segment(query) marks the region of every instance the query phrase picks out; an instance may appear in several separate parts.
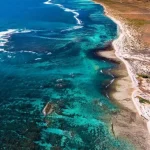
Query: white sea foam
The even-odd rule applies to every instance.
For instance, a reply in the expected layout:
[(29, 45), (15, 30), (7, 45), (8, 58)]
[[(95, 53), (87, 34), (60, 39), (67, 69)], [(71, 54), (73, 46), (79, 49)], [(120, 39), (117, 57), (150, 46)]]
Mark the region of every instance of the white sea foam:
[(0, 44), (1, 48), (2, 46), (6, 46), (5, 45), (8, 41), (8, 39), (11, 35), (12, 34), (17, 31), (14, 29), (8, 29), (10, 30), (0, 32)]
[(82, 26), (74, 26), (74, 27), (63, 30), (60, 32), (69, 31), (76, 30), (84, 27)]
[(103, 73), (103, 70), (100, 70), (101, 73)]
[[(79, 23), (79, 25), (82, 24), (82, 22), (79, 18), (78, 20), (79, 13), (74, 10), (67, 8), (66, 9), (63, 5), (59, 4), (54, 4), (54, 5), (58, 6), (62, 9), (67, 12), (70, 12), (74, 14), (74, 18), (76, 19), (78, 25)], [(44, 2), (44, 4), (52, 4), (51, 1), (52, 0), (47, 0), (49, 1)]]
[(47, 53), (47, 55), (52, 55), (52, 52), (48, 52), (50, 53)]
[(41, 60), (43, 58), (37, 58), (34, 60)]
[(108, 88), (114, 81), (114, 79), (112, 79), (108, 85), (105, 87)]
[(81, 25), (79, 24), (83, 24), (82, 23), (80, 19), (78, 19), (79, 13), (74, 10), (67, 8), (66, 9), (63, 5), (59, 4), (55, 4), (58, 6), (64, 10), (64, 11), (68, 12), (72, 12), (74, 15), (75, 20), (76, 18), (77, 24)]
[(0, 49), (0, 52), (8, 52), (6, 50), (2, 49)]
[(6, 56), (9, 58), (12, 58), (12, 56), (10, 55)]
[(19, 30), (15, 33), (29, 33), (35, 30), (22, 29)]
[(3, 49), (5, 48), (3, 48), (6, 44), (8, 41), (8, 40), (12, 34), (19, 33), (27, 33), (31, 32), (31, 30), (23, 29), (7, 29), (9, 30), (0, 32), (0, 45), (1, 49), (0, 47), (0, 52), (7, 52), (7, 51)]
[(44, 2), (44, 4), (52, 4), (51, 1), (52, 0), (47, 0), (49, 1)]
[(38, 54), (35, 52), (31, 51), (27, 51), (21, 50), (20, 53), (27, 53)]

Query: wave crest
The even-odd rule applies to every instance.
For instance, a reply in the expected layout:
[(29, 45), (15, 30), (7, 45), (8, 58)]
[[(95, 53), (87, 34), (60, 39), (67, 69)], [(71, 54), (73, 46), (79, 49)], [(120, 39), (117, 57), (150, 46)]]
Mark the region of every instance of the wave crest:
[(4, 47), (8, 41), (9, 37), (10, 38), (12, 34), (23, 33), (27, 33), (31, 32), (31, 30), (23, 29), (9, 29), (5, 31), (1, 31), (0, 34), (0, 52), (6, 52), (8, 51), (4, 50)]
[[(81, 25), (82, 23), (82, 22), (79, 18), (78, 20), (79, 13), (74, 10), (67, 8), (66, 9), (63, 5), (59, 4), (53, 4), (57, 6), (58, 6), (62, 9), (67, 12), (70, 12), (74, 14), (74, 16), (75, 20), (76, 18), (77, 24)], [(44, 4), (52, 4), (51, 1), (52, 0), (47, 0), (49, 1), (44, 2)]]

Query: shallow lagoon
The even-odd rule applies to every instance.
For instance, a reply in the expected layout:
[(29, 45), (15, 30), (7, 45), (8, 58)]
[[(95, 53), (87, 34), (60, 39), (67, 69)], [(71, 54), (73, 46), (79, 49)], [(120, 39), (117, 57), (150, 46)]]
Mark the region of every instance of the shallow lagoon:
[[(116, 139), (110, 131), (110, 121), (111, 115), (119, 110), (106, 96), (106, 86), (114, 78), (110, 75), (103, 73), (103, 71), (114, 67), (115, 65), (110, 62), (100, 59), (95, 55), (95, 51), (103, 48), (116, 37), (116, 25), (108, 18), (104, 16), (103, 9), (100, 5), (96, 4), (89, 0), (54, 0), (45, 2), (44, 0), (24, 1), (16, 0), (12, 1), (8, 0), (0, 3), (3, 8), (0, 11), (1, 16), (0, 37), (0, 77), (0, 103), (1, 107), (0, 112), (0, 135), (0, 144), (3, 149), (57, 149), (72, 150), (78, 149), (110, 150), (121, 149), (128, 150), (134, 149), (130, 144), (122, 140)], [(49, 101), (54, 105), (54, 111), (50, 115), (44, 116), (42, 110)]]

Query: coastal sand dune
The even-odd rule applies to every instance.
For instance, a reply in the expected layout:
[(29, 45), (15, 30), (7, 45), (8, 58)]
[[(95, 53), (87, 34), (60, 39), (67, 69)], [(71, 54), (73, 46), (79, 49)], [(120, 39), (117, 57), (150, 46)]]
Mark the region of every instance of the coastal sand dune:
[[(110, 0), (98, 0), (95, 2), (98, 2), (104, 6), (106, 14), (115, 22), (118, 24), (118, 31), (119, 37), (113, 42), (113, 46), (115, 51), (110, 50), (101, 52), (98, 52), (99, 56), (114, 60), (118, 59), (122, 61), (117, 69), (112, 71), (112, 72), (117, 78), (111, 86), (110, 89), (111, 92), (109, 94), (113, 100), (117, 103), (122, 106), (120, 113), (112, 117), (113, 130), (116, 136), (121, 136), (131, 140), (136, 145), (137, 149), (144, 150), (150, 150), (150, 134), (148, 133), (150, 130), (150, 8), (150, 1), (143, 1), (132, 0), (128, 1), (122, 0), (118, 1)], [(113, 52), (116, 54), (117, 58), (115, 58)]]

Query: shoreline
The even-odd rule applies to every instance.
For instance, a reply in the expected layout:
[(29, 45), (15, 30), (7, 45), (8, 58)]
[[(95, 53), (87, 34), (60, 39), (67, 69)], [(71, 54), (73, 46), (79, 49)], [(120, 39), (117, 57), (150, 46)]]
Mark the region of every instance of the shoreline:
[[(95, 2), (103, 6), (105, 14), (108, 17), (114, 22), (117, 24), (118, 28), (118, 37), (112, 43), (112, 44), (116, 58), (112, 55), (112, 51), (111, 53), (107, 51), (103, 51), (98, 52), (98, 55), (102, 57), (114, 60), (119, 59), (121, 62), (121, 71), (125, 71), (126, 69), (127, 74), (122, 75), (117, 71), (115, 71), (119, 69), (114, 69), (112, 70), (112, 74), (119, 76), (111, 85), (109, 89), (109, 92), (110, 98), (123, 107), (121, 112), (117, 117), (115, 116), (113, 117), (112, 122), (117, 122), (116, 124), (116, 128), (115, 135), (117, 131), (118, 132), (117, 134), (118, 136), (127, 138), (131, 140), (137, 147), (137, 149), (146, 149), (150, 148), (150, 143), (149, 145), (150, 140), (148, 132), (150, 133), (150, 120), (147, 119), (142, 113), (140, 107), (138, 96), (140, 95), (139, 92), (139, 82), (133, 69), (134, 69), (128, 62), (123, 54), (121, 54), (121, 50), (123, 51), (125, 44), (125, 39), (128, 35), (133, 40), (136, 38), (129, 33), (131, 32), (128, 28), (124, 23), (124, 22), (119, 19), (111, 13), (111, 12), (104, 3), (96, 0)], [(129, 123), (127, 119), (128, 117), (130, 118), (131, 122), (134, 122), (134, 126), (133, 130), (129, 130), (132, 128), (129, 124), (129, 127), (127, 123)], [(126, 126), (128, 126), (126, 129), (121, 127), (120, 128), (120, 123), (124, 123), (124, 125), (127, 120)], [(141, 136), (145, 139), (145, 142), (144, 140), (135, 138), (135, 134)], [(127, 102), (122, 101), (121, 95), (124, 96), (127, 101)], [(125, 48), (130, 48), (130, 46), (134, 46), (132, 44), (126, 43), (130, 45)], [(126, 130), (125, 133), (120, 133), (124, 130)], [(120, 117), (120, 122), (116, 119)], [(125, 87), (124, 84), (126, 85), (127, 84), (129, 86)], [(134, 128), (136, 128), (136, 132), (134, 132)], [(121, 87), (117, 88), (118, 84)], [(114, 131), (115, 129), (115, 125), (113, 125), (114, 127)], [(134, 133), (132, 134), (128, 132), (132, 132)], [(137, 115), (137, 111), (138, 113), (140, 115)], [(144, 119), (141, 117), (143, 115)], [(127, 118), (123, 118), (123, 117), (127, 117)], [(122, 67), (125, 66), (124, 68)], [(132, 114), (127, 114), (130, 113)], [(146, 126), (147, 123), (147, 128)]]

